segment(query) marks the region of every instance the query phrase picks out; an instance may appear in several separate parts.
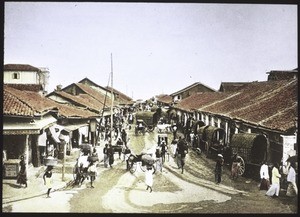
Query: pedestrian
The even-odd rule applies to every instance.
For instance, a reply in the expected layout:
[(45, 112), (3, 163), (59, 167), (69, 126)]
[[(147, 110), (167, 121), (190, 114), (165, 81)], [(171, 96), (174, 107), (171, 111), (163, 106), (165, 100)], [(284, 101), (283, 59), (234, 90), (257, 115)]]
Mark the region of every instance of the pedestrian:
[(89, 152), (88, 150), (84, 150), (83, 153), (84, 154), (80, 156), (78, 160), (79, 172), (79, 177), (78, 175), (79, 180), (77, 180), (80, 186), (81, 186), (84, 181), (88, 176), (89, 158)]
[(224, 158), (223, 158), (222, 154), (218, 154), (218, 156), (215, 167), (215, 180), (216, 184), (219, 184), (221, 182), (222, 170), (224, 162)]
[(24, 156), (22, 154), (21, 159), (19, 163), (20, 167), (20, 170), (17, 176), (17, 184), (20, 184), (21, 187), (24, 183), (26, 189), (27, 187), (27, 172), (25, 160)]
[(123, 153), (124, 155), (124, 159), (126, 162), (126, 170), (129, 170), (130, 169), (129, 160), (129, 159), (131, 155), (131, 151), (127, 145), (126, 148), (125, 148)]
[(162, 172), (162, 152), (161, 147), (158, 146), (156, 149), (155, 155), (156, 157), (157, 166), (157, 170), (158, 170)]
[(121, 138), (122, 137), (119, 137), (116, 143), (117, 147), (118, 147), (118, 151), (119, 159), (121, 159), (121, 155), (123, 144), (124, 143)]
[(231, 178), (233, 179), (237, 179), (238, 177), (238, 173), (240, 165), (239, 158), (238, 160), (237, 154), (234, 154), (232, 162), (231, 173)]
[(114, 151), (112, 145), (110, 144), (107, 151), (108, 159), (110, 167), (112, 168), (112, 166), (114, 162)]
[(88, 169), (88, 173), (90, 177), (91, 188), (94, 188), (93, 183), (93, 182), (95, 179), (97, 175), (97, 171), (96, 164), (92, 161), (91, 161), (89, 166)]
[(147, 168), (145, 172), (145, 183), (147, 186), (146, 190), (150, 189), (150, 193), (152, 192), (153, 180), (153, 175), (155, 172), (155, 167), (152, 165), (147, 164)]
[(165, 141), (163, 140), (161, 144), (161, 151), (162, 163), (166, 162), (165, 161), (165, 156), (167, 152), (167, 146)]
[(122, 129), (121, 133), (121, 137), (124, 144), (125, 143), (126, 146), (127, 144), (127, 134), (125, 130), (126, 129)]
[(47, 198), (50, 198), (50, 192), (53, 186), (52, 173), (53, 166), (47, 166), (47, 168), (43, 176), (44, 184), (45, 186), (46, 184), (47, 190)]
[(280, 186), (280, 180), (281, 174), (279, 172), (279, 163), (275, 163), (275, 164), (272, 170), (272, 177), (271, 179), (272, 183), (270, 187), (266, 193), (267, 197), (268, 196), (278, 197), (279, 196)]
[(183, 174), (185, 162), (186, 155), (188, 152), (188, 148), (185, 140), (180, 137), (179, 135), (178, 145), (177, 143), (177, 148), (176, 152), (177, 160), (178, 169), (181, 169), (182, 171), (181, 173)]
[(107, 168), (108, 164), (108, 158), (109, 160), (108, 155), (108, 145), (106, 142), (104, 149), (103, 147), (104, 161), (103, 159), (104, 163), (104, 167)]
[(177, 137), (177, 126), (175, 122), (173, 126), (172, 127), (173, 139), (174, 141)]
[(296, 173), (294, 167), (295, 169), (295, 162), (291, 162), (290, 166), (288, 170), (287, 180), (288, 184), (287, 193), (286, 191), (286, 196), (294, 196), (298, 194), (298, 191), (296, 181)]
[(268, 190), (270, 186), (269, 173), (269, 168), (267, 164), (266, 165), (266, 161), (263, 161), (260, 169), (260, 177), (261, 181), (260, 186), (260, 190)]
[(171, 151), (172, 157), (176, 158), (174, 157), (176, 157), (177, 143), (177, 139), (173, 139), (175, 140), (172, 140), (171, 145)]

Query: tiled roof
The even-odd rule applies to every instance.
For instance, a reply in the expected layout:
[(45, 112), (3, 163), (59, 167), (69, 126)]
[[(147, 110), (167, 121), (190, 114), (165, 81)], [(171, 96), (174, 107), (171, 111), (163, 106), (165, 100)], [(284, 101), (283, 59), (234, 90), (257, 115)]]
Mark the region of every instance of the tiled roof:
[(94, 117), (98, 115), (93, 112), (70, 105), (60, 104), (43, 96), (36, 92), (30, 91), (21, 91), (17, 89), (5, 85), (4, 88), (3, 115), (10, 116), (30, 117), (39, 116), (49, 112), (53, 110), (54, 111), (58, 110), (58, 115), (68, 118), (83, 118)]
[(55, 108), (55, 105), (53, 105), (52, 101), (44, 97), (38, 93), (37, 92), (29, 91), (22, 91), (11, 87), (5, 86), (3, 92), (4, 90), (3, 114), (6, 115), (23, 116), (27, 116), (32, 117), (42, 115), (46, 113)]
[(33, 91), (38, 92), (43, 90), (43, 89), (42, 85), (38, 84), (4, 84), (7, 86), (13, 87), (13, 88), (21, 90)]
[(119, 98), (116, 100), (119, 101), (120, 104), (132, 104), (133, 102), (132, 98), (131, 98), (123, 93), (119, 91), (114, 88), (109, 87), (107, 86), (106, 88), (111, 91), (112, 88), (113, 90), (113, 92), (119, 95)]
[(210, 90), (214, 92), (217, 90), (213, 90), (215, 89), (209, 87), (205, 85), (200, 82), (195, 82), (195, 83), (184, 88), (169, 95), (174, 96), (183, 92), (187, 91), (192, 88), (197, 86), (201, 86), (205, 87)]
[(156, 96), (157, 101), (160, 102), (164, 103), (169, 104), (173, 102), (172, 97), (172, 96), (166, 94), (163, 94)]
[(55, 91), (48, 95), (55, 95), (55, 94), (72, 102), (71, 104), (83, 107), (84, 108), (88, 108), (94, 112), (100, 111), (103, 107), (103, 104), (88, 94), (86, 94), (72, 95), (63, 91)]
[[(80, 83), (76, 83), (75, 85), (87, 94), (92, 97), (96, 100), (100, 102), (103, 106), (104, 105), (105, 97), (105, 95), (104, 95), (100, 92), (93, 88), (88, 85)], [(111, 101), (109, 97), (106, 98), (106, 103), (107, 105), (111, 103)]]
[(294, 122), (297, 115), (297, 107), (298, 103), (297, 92), (298, 88), (297, 79), (292, 80), (273, 81), (263, 82), (254, 82), (245, 86), (245, 88), (237, 92), (226, 93), (222, 92), (216, 93), (197, 93), (179, 102), (175, 107), (188, 111), (195, 109), (204, 112), (221, 115), (229, 118), (241, 120), (248, 123), (261, 126), (266, 128), (275, 130), (286, 131), (294, 127)]
[(40, 71), (40, 69), (27, 64), (6, 64), (3, 66), (3, 70), (6, 71)]
[(250, 82), (222, 82), (220, 86), (219, 91), (224, 92), (229, 92), (238, 91), (245, 87), (248, 84), (250, 84)]
[(67, 118), (88, 118), (95, 117), (100, 116), (94, 112), (92, 112), (86, 109), (79, 108), (75, 106), (67, 104), (62, 104), (52, 101), (57, 105), (58, 111), (58, 115)]
[(230, 94), (222, 92), (199, 92), (194, 94), (178, 102), (174, 107), (180, 109), (186, 110), (187, 111), (191, 111), (200, 108), (227, 98)]

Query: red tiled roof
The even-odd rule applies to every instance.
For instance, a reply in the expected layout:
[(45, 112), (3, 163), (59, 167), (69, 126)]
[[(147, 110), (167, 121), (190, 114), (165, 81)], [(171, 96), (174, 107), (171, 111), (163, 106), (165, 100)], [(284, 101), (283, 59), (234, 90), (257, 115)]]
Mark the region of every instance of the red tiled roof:
[[(80, 83), (76, 83), (75, 85), (87, 94), (95, 99), (104, 105), (105, 97), (105, 95), (98, 91), (94, 89), (88, 85)], [(106, 100), (106, 104), (112, 103), (111, 102), (111, 101), (109, 97), (108, 96)]]
[(187, 111), (191, 111), (211, 104), (219, 101), (226, 98), (226, 97), (230, 96), (230, 94), (222, 92), (199, 92), (194, 94), (178, 102), (174, 107), (177, 108), (182, 109)]
[(99, 115), (94, 112), (88, 111), (90, 110), (80, 108), (72, 105), (66, 104), (61, 104), (54, 101), (52, 102), (57, 105), (58, 111), (58, 115), (61, 116), (68, 118), (87, 118), (96, 117)]
[(172, 97), (172, 96), (166, 94), (163, 94), (156, 96), (157, 101), (160, 102), (164, 103), (169, 104), (173, 102)]
[(76, 105), (93, 110), (95, 112), (99, 111), (103, 108), (103, 104), (88, 94), (86, 94), (72, 95), (63, 91), (56, 91), (50, 94), (56, 94), (61, 97), (66, 99), (72, 102), (72, 104)]
[(11, 116), (32, 117), (42, 115), (53, 110), (58, 110), (58, 115), (68, 118), (83, 118), (94, 117), (98, 115), (93, 112), (70, 105), (62, 104), (58, 103), (43, 96), (36, 92), (30, 91), (21, 91), (17, 89), (4, 85), (3, 115)]
[(55, 105), (53, 105), (52, 101), (44, 97), (38, 93), (37, 92), (29, 91), (22, 91), (11, 87), (5, 86), (4, 87), (4, 91), (3, 114), (5, 115), (26, 116), (30, 116), (30, 117), (42, 115), (46, 113), (55, 108)]
[(108, 86), (105, 88), (111, 91), (112, 89), (113, 91), (113, 93), (118, 95), (118, 98), (116, 100), (118, 104), (125, 105), (130, 105), (134, 103), (135, 102), (131, 99), (133, 98), (131, 98), (119, 91), (115, 89)]
[(246, 85), (251, 84), (250, 82), (222, 82), (220, 86), (219, 91), (224, 92), (229, 92), (238, 91), (242, 89), (243, 87), (244, 89)]
[(255, 82), (247, 84), (244, 88), (237, 92), (226, 93), (222, 92), (216, 93), (198, 93), (180, 101), (179, 103), (175, 105), (175, 108), (191, 111), (194, 109), (204, 112), (221, 115), (229, 118), (241, 120), (248, 123), (257, 125), (275, 130), (286, 131), (294, 127), (294, 122), (297, 117), (297, 107), (298, 103), (297, 92), (298, 88), (297, 79), (292, 80), (271, 81), (263, 82)]
[(197, 86), (204, 87), (209, 90), (213, 92), (217, 91), (212, 88), (205, 85), (200, 82), (195, 82), (195, 83), (184, 88), (169, 95), (174, 96), (189, 90)]
[(27, 64), (5, 64), (3, 68), (4, 71), (40, 71), (40, 69)]
[(38, 84), (4, 84), (7, 86), (13, 87), (13, 88), (21, 90), (33, 91), (38, 92), (42, 90), (43, 90), (43, 89), (42, 85)]

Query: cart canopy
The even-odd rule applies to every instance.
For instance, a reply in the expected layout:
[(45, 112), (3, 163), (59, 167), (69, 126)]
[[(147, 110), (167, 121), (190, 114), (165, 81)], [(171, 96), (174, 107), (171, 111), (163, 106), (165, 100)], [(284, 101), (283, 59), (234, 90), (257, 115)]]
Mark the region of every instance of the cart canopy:
[(261, 134), (249, 133), (238, 133), (233, 135), (231, 141), (230, 146), (232, 149), (233, 153), (236, 153), (245, 159), (247, 163), (252, 163), (259, 164), (263, 161), (267, 159), (267, 150), (268, 144), (267, 140), (265, 136)]

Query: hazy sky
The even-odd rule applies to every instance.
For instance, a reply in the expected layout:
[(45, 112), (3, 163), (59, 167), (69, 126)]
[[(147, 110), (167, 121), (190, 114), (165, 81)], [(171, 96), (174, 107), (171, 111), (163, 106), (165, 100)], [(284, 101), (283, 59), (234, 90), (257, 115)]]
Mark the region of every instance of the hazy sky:
[(113, 57), (113, 87), (135, 99), (146, 99), (159, 94), (171, 94), (196, 82), (200, 82), (218, 91), (221, 82), (235, 82), (262, 81), (267, 80), (267, 72), (271, 70), (289, 70), (297, 68), (297, 5), (247, 4), (159, 3), (74, 3), (47, 2), (5, 2), (4, 47), (4, 64), (27, 64), (37, 67), (48, 67), (50, 72), (49, 93), (59, 84), (65, 86), (77, 82), (86, 77), (100, 85), (107, 86), (111, 67), (111, 53)]

